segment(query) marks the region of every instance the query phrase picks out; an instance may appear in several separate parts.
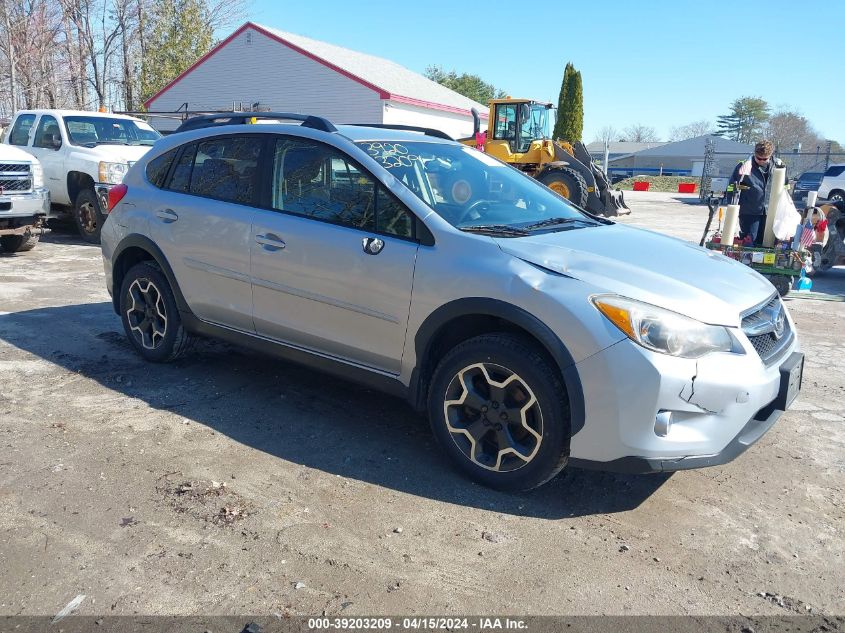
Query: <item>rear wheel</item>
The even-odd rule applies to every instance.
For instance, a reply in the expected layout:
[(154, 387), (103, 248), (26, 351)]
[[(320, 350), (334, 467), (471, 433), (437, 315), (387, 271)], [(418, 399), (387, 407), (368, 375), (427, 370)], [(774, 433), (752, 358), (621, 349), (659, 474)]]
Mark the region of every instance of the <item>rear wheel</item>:
[(568, 403), (564, 387), (552, 362), (530, 342), (520, 337), (502, 333), (479, 336), (464, 342), (446, 354), (437, 367), (430, 388), (428, 405), (430, 422), (435, 436), (457, 467), (480, 484), (503, 490), (528, 490), (546, 483), (564, 467), (568, 459), (570, 422)]
[(835, 190), (830, 193), (828, 200), (832, 202), (845, 202), (845, 192), (839, 190)]
[(539, 175), (538, 180), (543, 184), (580, 207), (585, 208), (588, 200), (588, 189), (587, 184), (583, 176), (573, 169), (566, 167), (559, 167), (545, 171)]
[(13, 253), (18, 252), (24, 252), (32, 250), (37, 244), (41, 235), (37, 233), (28, 232), (22, 235), (9, 235), (0, 237), (0, 247), (5, 252)]
[(105, 218), (100, 207), (100, 203), (96, 192), (92, 189), (84, 189), (78, 194), (73, 212), (75, 222), (81, 237), (86, 241), (92, 243), (100, 243), (100, 234)]
[(125, 276), (120, 291), (120, 309), (122, 321), (126, 335), (142, 357), (151, 362), (166, 362), (179, 357), (189, 349), (193, 338), (184, 330), (172, 290), (165, 276), (153, 262), (142, 262), (132, 267)]

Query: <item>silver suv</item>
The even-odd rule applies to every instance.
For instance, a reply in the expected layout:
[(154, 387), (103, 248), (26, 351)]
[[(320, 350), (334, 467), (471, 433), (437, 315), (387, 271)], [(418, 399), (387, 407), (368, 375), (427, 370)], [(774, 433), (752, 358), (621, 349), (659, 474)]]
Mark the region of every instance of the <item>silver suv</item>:
[(216, 337), (269, 352), (404, 396), (418, 411), (427, 411), (434, 434), (454, 463), (476, 481), (502, 489), (529, 489), (548, 481), (567, 464), (628, 472), (668, 471), (723, 463), (737, 456), (771, 427), (800, 390), (803, 361), (792, 320), (771, 284), (747, 266), (684, 242), (589, 215), (519, 171), (433, 130), (335, 125), (321, 117), (275, 115), (301, 124), (244, 125), (218, 116), (192, 122), (194, 129), (159, 140), (110, 193), (110, 211), (101, 234), (107, 285), (129, 340), (146, 360), (164, 362), (184, 352), (195, 335)]

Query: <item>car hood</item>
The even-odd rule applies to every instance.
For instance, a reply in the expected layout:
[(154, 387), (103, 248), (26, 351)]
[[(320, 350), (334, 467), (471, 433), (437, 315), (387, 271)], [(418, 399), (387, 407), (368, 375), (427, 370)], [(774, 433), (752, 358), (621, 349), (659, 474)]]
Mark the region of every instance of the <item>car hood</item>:
[(74, 147), (75, 151), (84, 155), (91, 160), (120, 163), (136, 162), (150, 150), (151, 146), (104, 145), (99, 145), (93, 148), (83, 147)]
[(520, 238), (494, 238), (504, 252), (557, 273), (578, 279), (593, 286), (600, 292), (610, 292), (665, 308), (707, 323), (735, 327), (740, 325), (740, 313), (767, 300), (774, 292), (773, 286), (761, 275), (741, 263), (687, 242), (642, 229), (615, 224), (534, 235)]
[(5, 144), (1, 144), (0, 147), (0, 160), (28, 161), (34, 163), (39, 162), (35, 156), (17, 147)]

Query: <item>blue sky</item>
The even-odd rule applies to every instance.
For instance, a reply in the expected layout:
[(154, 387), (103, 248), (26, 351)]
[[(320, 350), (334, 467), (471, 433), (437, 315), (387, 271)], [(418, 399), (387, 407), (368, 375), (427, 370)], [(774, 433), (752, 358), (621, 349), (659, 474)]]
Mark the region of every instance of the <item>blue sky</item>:
[(512, 95), (556, 102), (565, 63), (570, 60), (583, 75), (586, 142), (605, 124), (620, 129), (635, 123), (654, 127), (663, 139), (673, 127), (726, 114), (731, 101), (742, 96), (761, 96), (774, 107), (785, 106), (801, 112), (823, 136), (845, 143), (845, 51), (841, 34), (845, 19), (845, 2), (834, 0), (699, 1), (645, 2), (562, 0), (532, 4), (526, 0), (477, 2), (388, 0), (293, 2), (286, 0), (252, 0), (247, 19), (392, 60), (420, 73), (430, 64), (478, 75)]

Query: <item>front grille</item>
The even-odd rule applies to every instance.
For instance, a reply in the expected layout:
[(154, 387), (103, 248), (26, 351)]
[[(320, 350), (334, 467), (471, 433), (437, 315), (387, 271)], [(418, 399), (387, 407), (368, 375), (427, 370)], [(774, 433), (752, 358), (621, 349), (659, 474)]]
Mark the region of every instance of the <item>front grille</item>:
[(4, 178), (0, 177), (0, 191), (5, 192), (25, 192), (30, 190), (32, 186), (30, 178), (12, 179)]
[(0, 174), (7, 175), (7, 174), (18, 173), (29, 174), (30, 169), (30, 165), (27, 163), (0, 163)]
[(31, 167), (30, 163), (10, 163), (0, 163), (0, 193), (11, 192), (29, 192), (32, 188), (32, 180), (30, 171)]
[[(761, 308), (745, 316), (742, 320), (742, 329), (765, 365), (771, 365), (781, 358), (795, 338), (785, 314), (785, 310), (779, 296), (775, 296)], [(776, 331), (777, 316), (783, 313), (783, 331), (778, 335)]]

